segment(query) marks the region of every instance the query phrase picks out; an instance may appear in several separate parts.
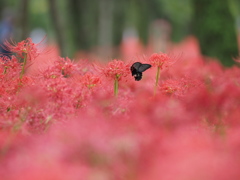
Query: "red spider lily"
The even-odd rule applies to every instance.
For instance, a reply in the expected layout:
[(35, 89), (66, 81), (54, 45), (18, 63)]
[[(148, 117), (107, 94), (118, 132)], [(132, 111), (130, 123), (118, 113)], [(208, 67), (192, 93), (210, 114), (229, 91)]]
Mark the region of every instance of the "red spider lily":
[(48, 67), (48, 68), (41, 72), (40, 71), (39, 77), (43, 77), (45, 79), (50, 79), (61, 78), (63, 76), (61, 71), (54, 66), (50, 67)]
[(158, 68), (163, 69), (163, 67), (167, 67), (173, 63), (170, 61), (170, 57), (166, 54), (161, 52), (159, 54), (155, 53), (150, 56), (149, 60), (150, 64), (154, 67), (160, 67)]
[(35, 44), (33, 43), (31, 38), (27, 38), (27, 39), (20, 42), (16, 44), (12, 43), (12, 44), (8, 41), (4, 42), (4, 44), (8, 50), (9, 51), (15, 53), (20, 59), (21, 57), (22, 65), (22, 69), (20, 75), (20, 79), (22, 78), (25, 72), (26, 67), (27, 63), (32, 62), (39, 54), (38, 49), (37, 49)]
[(160, 88), (163, 93), (170, 94), (170, 95), (175, 93), (177, 91), (181, 91), (181, 86), (179, 82), (180, 81), (174, 80), (170, 80), (172, 79), (168, 80), (167, 80), (164, 82), (163, 83), (161, 86), (161, 88)]
[(74, 63), (68, 58), (59, 58), (59, 60), (55, 61), (55, 65), (58, 70), (59, 68), (59, 70), (63, 75), (64, 77), (68, 77), (74, 74), (74, 73), (77, 69), (76, 70), (77, 66), (75, 63)]
[(113, 79), (114, 81), (114, 95), (117, 96), (118, 92), (118, 85), (119, 81), (123, 78), (121, 77), (125, 77), (130, 73), (129, 66), (127, 65), (122, 61), (114, 59), (114, 60), (108, 63), (106, 68), (103, 69), (103, 73), (104, 73), (106, 77), (109, 77)]
[(8, 41), (7, 40), (4, 44), (9, 51), (18, 54), (16, 55), (23, 59), (25, 55), (27, 56), (27, 60), (30, 61), (34, 60), (39, 54), (39, 52), (36, 46), (38, 46), (37, 45), (33, 43), (31, 38), (27, 38), (27, 39), (22, 41), (18, 43), (11, 43)]
[(175, 80), (173, 79), (169, 79), (163, 82), (160, 87), (161, 92), (168, 95), (175, 95), (177, 97), (181, 97), (192, 91), (194, 87), (198, 87), (202, 84), (196, 80), (193, 80), (189, 78), (184, 77), (184, 78), (179, 79)]
[(107, 78), (108, 77), (109, 77), (115, 80), (116, 78), (119, 82), (122, 78), (122, 77), (126, 77), (129, 73), (130, 72), (129, 70), (129, 66), (124, 63), (123, 61), (114, 59), (114, 60), (109, 62), (105, 68), (104, 67), (103, 72)]
[(86, 73), (86, 74), (82, 76), (81, 81), (83, 85), (89, 89), (91, 89), (95, 87), (97, 85), (101, 83), (99, 82), (101, 82), (99, 77), (90, 73)]
[(149, 60), (150, 64), (154, 67), (157, 67), (156, 80), (154, 90), (154, 95), (156, 95), (157, 91), (157, 87), (159, 82), (160, 74), (160, 70), (164, 68), (162, 67), (167, 67), (171, 64), (170, 59), (170, 58), (167, 54), (160, 52), (159, 54), (155, 53), (150, 56)]
[(10, 59), (9, 58), (5, 56), (6, 57), (0, 57), (0, 73), (5, 75), (5, 79), (6, 77), (10, 77), (12, 78), (18, 76), (20, 72), (22, 67), (21, 68), (21, 64), (20, 64), (15, 56), (11, 56), (13, 57)]

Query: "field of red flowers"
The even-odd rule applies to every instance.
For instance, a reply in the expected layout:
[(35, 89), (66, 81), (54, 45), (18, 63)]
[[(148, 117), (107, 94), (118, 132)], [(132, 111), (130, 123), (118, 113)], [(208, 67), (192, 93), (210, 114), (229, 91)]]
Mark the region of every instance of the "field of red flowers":
[[(10, 57), (4, 56), (0, 58), (0, 155), (0, 179), (7, 180), (43, 180), (151, 180), (240, 180), (240, 69), (236, 66), (226, 68), (216, 61), (194, 54), (188, 49), (178, 58), (160, 52), (131, 59), (113, 60), (106, 63), (94, 62), (86, 60), (73, 61), (69, 59), (55, 56), (51, 51), (39, 50), (36, 44), (32, 43), (31, 38), (15, 44), (5, 43), (15, 55)], [(149, 63), (152, 67), (143, 72), (141, 80), (136, 82), (129, 69), (134, 62)]]

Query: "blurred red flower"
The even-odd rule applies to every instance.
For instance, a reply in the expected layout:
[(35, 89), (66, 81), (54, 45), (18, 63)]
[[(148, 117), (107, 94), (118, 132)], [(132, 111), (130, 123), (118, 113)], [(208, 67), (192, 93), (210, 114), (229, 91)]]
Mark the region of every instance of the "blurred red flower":
[(160, 69), (163, 69), (163, 67), (167, 67), (172, 64), (170, 60), (170, 58), (167, 54), (160, 52), (159, 54), (157, 53), (152, 54), (149, 59), (150, 64), (154, 67), (160, 67)]
[(16, 53), (20, 58), (24, 58), (25, 53), (26, 54), (29, 61), (31, 61), (36, 58), (39, 54), (38, 50), (36, 46), (38, 45), (34, 43), (33, 43), (31, 38), (27, 38), (27, 39), (22, 41), (18, 43), (11, 43), (8, 41), (7, 41), (3, 44), (5, 45), (7, 50), (11, 52)]
[(124, 63), (123, 61), (114, 59), (114, 60), (109, 62), (106, 67), (106, 68), (103, 69), (103, 73), (104, 73), (106, 77), (108, 77), (118, 80), (118, 81), (121, 80), (122, 77), (126, 77), (130, 72), (129, 66)]

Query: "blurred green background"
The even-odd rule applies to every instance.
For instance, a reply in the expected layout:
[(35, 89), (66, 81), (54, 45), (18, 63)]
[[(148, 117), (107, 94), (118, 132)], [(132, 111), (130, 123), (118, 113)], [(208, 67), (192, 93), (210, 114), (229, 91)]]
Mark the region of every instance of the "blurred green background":
[(89, 51), (94, 48), (107, 46), (112, 47), (117, 47), (121, 44), (123, 37), (123, 32), (128, 28), (133, 28), (143, 44), (148, 44), (151, 33), (151, 28), (156, 20), (163, 19), (171, 25), (170, 32), (172, 42), (178, 42), (188, 35), (195, 35), (199, 40), (202, 53), (205, 55), (217, 58), (225, 65), (233, 65), (233, 58), (238, 56), (238, 45), (237, 41), (240, 27), (240, 0), (149, 0), (54, 0), (0, 0), (0, 11), (3, 12), (7, 9), (11, 11), (14, 16), (13, 27), (14, 25), (14, 40), (19, 41), (25, 39), (30, 36), (39, 36), (39, 38), (46, 35), (49, 42), (55, 42), (59, 45), (60, 51), (62, 56), (66, 56), (73, 57), (77, 51)]

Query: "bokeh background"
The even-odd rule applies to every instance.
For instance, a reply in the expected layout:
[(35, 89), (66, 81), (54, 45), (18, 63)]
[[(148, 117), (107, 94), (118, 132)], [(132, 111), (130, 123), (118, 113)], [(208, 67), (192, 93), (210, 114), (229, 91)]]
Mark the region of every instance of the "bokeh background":
[(20, 41), (28, 37), (32, 38), (34, 42), (38, 43), (44, 39), (44, 42), (58, 47), (61, 56), (73, 58), (79, 56), (85, 57), (89, 52), (107, 60), (120, 57), (123, 50), (126, 55), (128, 50), (136, 53), (157, 52), (161, 51), (166, 52), (171, 50), (170, 46), (181, 42), (188, 37), (195, 37), (199, 46), (202, 54), (219, 60), (225, 65), (229, 66), (234, 63), (233, 58), (237, 58), (239, 53), (240, 13), (240, 0), (154, 0), (50, 0), (0, 0), (1, 21), (0, 34), (3, 31), (4, 21), (9, 21), (7, 30), (11, 31), (11, 38), (15, 41)]

